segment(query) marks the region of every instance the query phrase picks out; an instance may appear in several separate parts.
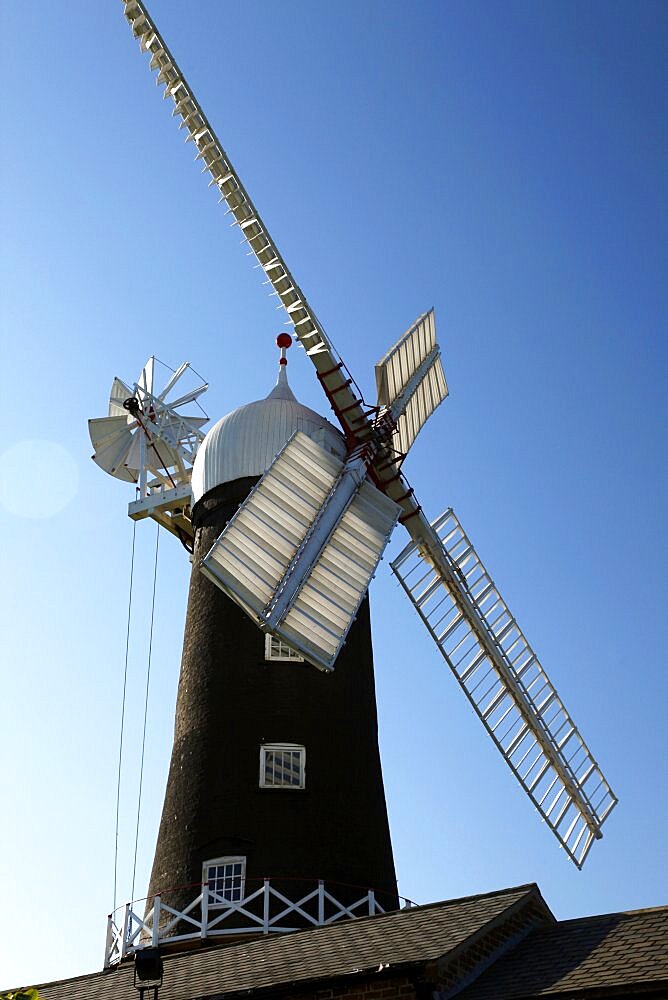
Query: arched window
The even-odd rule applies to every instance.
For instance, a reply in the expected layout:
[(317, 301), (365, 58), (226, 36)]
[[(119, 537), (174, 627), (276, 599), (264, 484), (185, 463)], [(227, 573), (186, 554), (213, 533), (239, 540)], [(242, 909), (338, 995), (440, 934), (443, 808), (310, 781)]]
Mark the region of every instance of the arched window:
[(204, 887), (208, 892), (208, 907), (223, 906), (227, 903), (241, 901), (244, 897), (246, 866), (246, 858), (242, 856), (228, 856), (208, 860), (203, 863), (203, 879)]

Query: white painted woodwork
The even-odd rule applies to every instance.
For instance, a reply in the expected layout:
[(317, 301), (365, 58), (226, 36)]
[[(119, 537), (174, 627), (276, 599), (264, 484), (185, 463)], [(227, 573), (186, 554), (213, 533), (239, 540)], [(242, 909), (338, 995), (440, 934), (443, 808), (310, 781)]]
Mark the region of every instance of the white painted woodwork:
[[(290, 899), (273, 887), (269, 879), (265, 879), (259, 888), (235, 902), (214, 894), (214, 907), (208, 899), (212, 894), (207, 884), (182, 911), (170, 907), (157, 895), (149, 909), (144, 913), (145, 899), (138, 902), (126, 904), (108, 916), (104, 968), (110, 968), (148, 944), (156, 946), (229, 935), (290, 933), (307, 926), (325, 926), (341, 919), (373, 916), (385, 912), (371, 889), (352, 904), (345, 904), (336, 899), (334, 887), (330, 891), (322, 880), (298, 899)], [(179, 921), (190, 929), (177, 935), (171, 933)], [(272, 902), (281, 904), (278, 912), (271, 916)]]
[(532, 802), (577, 867), (581, 868), (594, 840), (602, 836), (600, 827), (618, 801), (551, 683), (452, 510), (448, 509), (433, 525), (429, 551), (410, 543), (391, 566), (487, 731)]

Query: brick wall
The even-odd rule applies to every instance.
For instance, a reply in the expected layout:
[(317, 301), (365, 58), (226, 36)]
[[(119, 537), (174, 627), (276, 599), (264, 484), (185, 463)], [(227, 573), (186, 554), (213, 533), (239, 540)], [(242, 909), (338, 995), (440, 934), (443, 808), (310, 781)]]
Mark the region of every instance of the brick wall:
[[(306, 663), (264, 662), (264, 635), (253, 621), (198, 570), (202, 559), (255, 481), (251, 477), (213, 489), (192, 511), (196, 534), (170, 770), (148, 896), (161, 892), (162, 903), (182, 911), (197, 895), (205, 860), (222, 857), (246, 857), (246, 888), (255, 892), (265, 877), (289, 899), (300, 899), (322, 879), (338, 901), (350, 906), (373, 888), (384, 910), (397, 908), (396, 882), (378, 746), (374, 672), (368, 599), (364, 599), (332, 673), (325, 673)], [(306, 747), (306, 786), (303, 790), (259, 788), (260, 745), (285, 741)], [(172, 927), (172, 934), (193, 932), (186, 923)]]
[(372, 978), (362, 982), (356, 977), (349, 983), (338, 984), (328, 988), (322, 988), (308, 992), (297, 992), (285, 994), (286, 1000), (293, 997), (297, 1000), (416, 1000), (418, 993), (414, 984), (407, 976), (398, 975), (381, 978), (377, 975)]

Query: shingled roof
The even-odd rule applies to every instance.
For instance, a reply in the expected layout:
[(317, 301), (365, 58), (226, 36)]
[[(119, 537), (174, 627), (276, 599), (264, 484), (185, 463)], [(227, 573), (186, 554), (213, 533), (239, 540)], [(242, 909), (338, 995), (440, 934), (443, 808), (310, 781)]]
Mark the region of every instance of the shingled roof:
[(594, 916), (560, 922), (552, 926), (547, 925), (533, 931), (514, 949), (502, 958), (459, 995), (458, 1000), (516, 1000), (541, 997), (626, 996), (640, 993), (668, 995), (668, 906), (643, 910)]
[[(355, 983), (366, 983), (366, 996), (391, 996), (389, 985), (403, 975), (406, 989), (395, 996), (438, 996), (460, 1000), (565, 1000), (668, 995), (668, 907), (556, 922), (534, 884), (504, 890), (356, 920), (344, 920), (327, 926), (288, 934), (206, 946), (193, 951), (164, 951), (164, 976), (158, 1000), (219, 1000), (257, 993), (288, 997), (336, 985), (335, 995), (358, 994)], [(137, 1000), (132, 960), (113, 969), (39, 986), (41, 1000)]]
[[(527, 885), (496, 892), (353, 920), (344, 920), (328, 926), (193, 951), (164, 954), (164, 974), (159, 1000), (196, 1000), (266, 990), (285, 992), (292, 986), (301, 988), (319, 981), (332, 981), (360, 975), (387, 975), (436, 962), (432, 973), (447, 981), (449, 959), (457, 966), (457, 976), (513, 945), (534, 926), (554, 920), (536, 885)], [(40, 998), (49, 1000), (137, 1000), (131, 961), (110, 970), (39, 986)], [(466, 957), (469, 947), (475, 953), (468, 962)]]

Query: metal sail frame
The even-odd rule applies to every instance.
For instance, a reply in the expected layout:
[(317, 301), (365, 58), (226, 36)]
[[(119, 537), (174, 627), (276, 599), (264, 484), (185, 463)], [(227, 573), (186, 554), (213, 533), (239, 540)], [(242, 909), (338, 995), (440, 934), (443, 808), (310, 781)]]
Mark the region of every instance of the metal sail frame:
[[(435, 529), (430, 523), (400, 470), (402, 455), (391, 445), (400, 414), (385, 413), (385, 423), (377, 418), (378, 408), (367, 408), (353, 379), (325, 332), (271, 237), (216, 134), (143, 4), (138, 0), (121, 0), (129, 24), (142, 49), (150, 53), (150, 69), (157, 72), (157, 83), (164, 87), (163, 97), (174, 101), (172, 114), (181, 118), (180, 128), (188, 130), (187, 141), (193, 141), (197, 150), (196, 160), (202, 160), (203, 173), (210, 173), (209, 186), (215, 186), (267, 277), (288, 315), (296, 335), (315, 367), (317, 376), (343, 429), (350, 449), (363, 442), (374, 442), (377, 452), (368, 472), (376, 486), (401, 507), (400, 520), (408, 531), (416, 552), (434, 569), (437, 577), (471, 625), (477, 639), (534, 729), (537, 741), (550, 760), (573, 801), (586, 821), (586, 827), (593, 838), (600, 836), (600, 825), (616, 802), (615, 797), (603, 817), (594, 816), (578, 783), (563, 767), (550, 742), (541, 731), (542, 723), (507, 669), (497, 643), (467, 590)], [(425, 392), (444, 392), (444, 386), (425, 386)], [(569, 854), (578, 865), (585, 859), (569, 849)], [(585, 855), (592, 840), (588, 836)]]
[(390, 565), (487, 731), (527, 794), (575, 864), (581, 869), (594, 839), (601, 838), (601, 825), (617, 802), (616, 798), (547, 675), (451, 508), (433, 523), (431, 550), (423, 555), (411, 542)]

